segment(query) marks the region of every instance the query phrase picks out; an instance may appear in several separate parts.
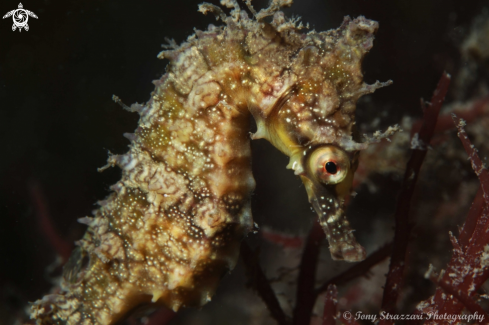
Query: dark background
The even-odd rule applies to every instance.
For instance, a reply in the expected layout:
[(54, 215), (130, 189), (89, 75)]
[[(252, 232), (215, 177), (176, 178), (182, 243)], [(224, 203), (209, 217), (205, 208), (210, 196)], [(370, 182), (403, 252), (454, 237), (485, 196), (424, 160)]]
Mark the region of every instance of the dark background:
[[(174, 38), (178, 44), (193, 32), (193, 28), (204, 29), (210, 23), (217, 24), (213, 16), (204, 16), (196, 11), (201, 0), (159, 1), (23, 1), (24, 8), (33, 11), (39, 18), (29, 18), (30, 31), (11, 31), (12, 18), (0, 20), (0, 304), (0, 324), (9, 324), (13, 315), (21, 313), (25, 302), (37, 299), (50, 288), (45, 271), (47, 266), (54, 262), (56, 255), (40, 217), (42, 203), (48, 209), (44, 216), (48, 216), (64, 241), (71, 243), (82, 236), (84, 229), (75, 219), (91, 214), (95, 202), (108, 195), (108, 187), (119, 179), (120, 172), (114, 168), (99, 174), (96, 169), (104, 165), (109, 151), (116, 153), (125, 153), (128, 142), (121, 134), (136, 129), (138, 115), (123, 110), (110, 99), (114, 93), (125, 103), (146, 102), (154, 87), (151, 82), (164, 73), (167, 62), (156, 59), (165, 37)], [(301, 0), (285, 11), (289, 15), (298, 15), (314, 29), (320, 31), (338, 27), (345, 15), (355, 16), (362, 15), (380, 22), (380, 28), (373, 49), (364, 62), (366, 82), (393, 80), (394, 84), (359, 103), (358, 120), (365, 123), (380, 117), (382, 127), (398, 122), (403, 115), (420, 116), (419, 97), (429, 98), (443, 69), (455, 74), (460, 65), (459, 44), (468, 31), (472, 19), (489, 5), (487, 1), (433, 0)], [(290, 171), (284, 170), (288, 160), (261, 140), (254, 144), (254, 166), (257, 188), (253, 200), (253, 212), (258, 224), (293, 233), (304, 233), (313, 219), (304, 190)], [(17, 8), (19, 0), (1, 0), (0, 15)], [(254, 1), (255, 10), (262, 8), (267, 2)]]

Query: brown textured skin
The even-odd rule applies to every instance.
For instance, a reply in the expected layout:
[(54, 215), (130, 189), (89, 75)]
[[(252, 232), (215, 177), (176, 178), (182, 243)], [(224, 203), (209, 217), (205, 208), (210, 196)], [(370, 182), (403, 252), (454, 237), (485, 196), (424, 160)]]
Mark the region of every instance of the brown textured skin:
[[(158, 81), (149, 101), (144, 106), (136, 104), (128, 108), (141, 114), (139, 126), (135, 133), (126, 135), (131, 141), (129, 153), (109, 157), (107, 167), (118, 165), (122, 170), (122, 179), (112, 187), (113, 192), (90, 217), (79, 220), (90, 226), (65, 268), (60, 293), (46, 296), (32, 305), (31, 317), (39, 324), (114, 324), (139, 306), (152, 303), (166, 305), (176, 310), (182, 306), (200, 306), (210, 300), (220, 278), (235, 265), (241, 240), (252, 228), (249, 197), (255, 186), (250, 167), (249, 116), (251, 112), (259, 128), (252, 138), (266, 138), (291, 159), (290, 167), (304, 182), (310, 199), (328, 236), (332, 257), (353, 261), (364, 259), (365, 252), (353, 237), (344, 213), (344, 198), (349, 192), (359, 150), (365, 147), (352, 139), (356, 101), (361, 95), (374, 91), (381, 84), (367, 85), (362, 82), (361, 62), (364, 55), (371, 47), (377, 24), (362, 17), (352, 20), (347, 17), (339, 29), (326, 32), (305, 34), (277, 8), (291, 3), (276, 1), (251, 19), (231, 0), (222, 3), (235, 9), (227, 18), (219, 8), (208, 4), (200, 5), (201, 12), (213, 12), (227, 23), (224, 27), (209, 26), (208, 31), (199, 31), (180, 46), (159, 55), (171, 60), (168, 72)], [(350, 160), (351, 169), (344, 181), (335, 185), (323, 185), (307, 167), (307, 160), (313, 150), (324, 145), (333, 145), (345, 151)], [(266, 23), (264, 18), (272, 15), (272, 23)]]

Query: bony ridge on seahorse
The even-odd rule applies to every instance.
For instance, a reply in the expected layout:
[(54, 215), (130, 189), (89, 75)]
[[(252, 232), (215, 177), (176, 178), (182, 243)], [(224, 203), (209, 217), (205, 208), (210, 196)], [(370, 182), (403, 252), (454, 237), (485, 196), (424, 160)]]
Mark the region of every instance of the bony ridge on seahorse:
[(183, 306), (200, 306), (210, 300), (222, 275), (235, 267), (241, 242), (253, 226), (249, 199), (255, 185), (250, 166), (249, 115), (254, 117), (258, 127), (251, 139), (265, 138), (290, 158), (289, 168), (302, 178), (311, 203), (326, 233), (334, 259), (358, 262), (365, 258), (365, 250), (356, 242), (345, 215), (345, 203), (358, 162), (358, 152), (368, 144), (357, 142), (354, 114), (357, 98), (389, 83), (365, 84), (362, 79), (361, 61), (372, 46), (374, 33), (379, 25), (361, 16), (352, 20), (347, 16), (339, 29), (323, 32), (301, 33), (302, 24), (285, 18), (279, 7), (292, 4), (291, 0), (273, 0), (269, 8), (256, 12), (249, 1), (244, 1), (255, 18), (249, 18), (234, 0), (221, 0), (222, 4), (232, 9), (229, 17), (218, 7), (207, 3), (201, 4), (199, 10), (204, 13), (211, 12), (226, 23), (224, 27), (209, 26), (207, 31), (198, 31), (180, 46), (173, 45), (158, 56), (170, 60), (167, 72), (158, 81), (149, 101), (144, 105), (134, 104), (126, 109), (140, 113), (139, 125), (134, 134), (125, 134), (131, 140), (127, 154), (109, 156), (107, 167), (118, 165), (122, 170), (122, 179), (111, 187), (113, 191), (90, 216), (79, 220), (89, 228), (65, 267), (59, 290), (32, 304), (30, 316), (40, 324), (114, 324), (142, 305), (161, 304), (177, 310)]

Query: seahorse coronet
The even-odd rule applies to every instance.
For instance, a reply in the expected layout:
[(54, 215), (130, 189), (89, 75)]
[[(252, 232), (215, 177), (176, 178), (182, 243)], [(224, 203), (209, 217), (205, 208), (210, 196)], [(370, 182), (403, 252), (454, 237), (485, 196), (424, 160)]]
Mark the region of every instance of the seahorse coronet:
[[(292, 0), (272, 0), (270, 7), (255, 12), (250, 0), (245, 1), (253, 19), (233, 0), (222, 0), (221, 5), (232, 9), (229, 17), (217, 6), (206, 3), (199, 6), (199, 12), (214, 14), (226, 24), (198, 31), (179, 46), (172, 41), (158, 57), (170, 60), (167, 71), (158, 81), (148, 103), (123, 107), (141, 116), (136, 132), (123, 135), (130, 140), (128, 153), (109, 156), (107, 164), (99, 170), (117, 166), (122, 170), (122, 179), (111, 187), (112, 192), (90, 216), (79, 220), (89, 227), (65, 267), (58, 293), (45, 296), (31, 305), (31, 317), (39, 324), (115, 324), (137, 307), (146, 304), (165, 305), (175, 310), (188, 306), (200, 306), (210, 301), (221, 277), (236, 265), (241, 240), (253, 229), (250, 196), (255, 186), (250, 163), (250, 139), (266, 139), (290, 158), (289, 168), (304, 181), (310, 201), (328, 238), (333, 258), (354, 261), (365, 259), (365, 250), (356, 242), (345, 215), (345, 203), (358, 161), (358, 150), (364, 149), (367, 144), (359, 142), (355, 129), (355, 111), (357, 98), (389, 83), (364, 84), (361, 69), (362, 59), (372, 46), (378, 23), (361, 16), (355, 19), (346, 16), (339, 29), (322, 32), (300, 32), (305, 27), (297, 20), (287, 19), (279, 7), (292, 5)], [(315, 165), (308, 162), (315, 149), (333, 145), (344, 161), (341, 177), (319, 177)], [(254, 117), (258, 129), (250, 136), (250, 115)]]

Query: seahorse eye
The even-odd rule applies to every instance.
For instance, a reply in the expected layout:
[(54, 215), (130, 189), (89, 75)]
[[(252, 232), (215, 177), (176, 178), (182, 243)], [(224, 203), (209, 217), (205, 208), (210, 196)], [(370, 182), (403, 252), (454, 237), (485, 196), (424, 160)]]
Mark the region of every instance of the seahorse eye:
[(350, 167), (350, 160), (347, 154), (342, 150), (336, 146), (328, 145), (329, 146), (318, 147), (309, 157), (309, 167), (311, 172), (321, 183), (328, 184), (336, 184), (341, 182), (346, 176)]
[(332, 161), (328, 161), (325, 165), (325, 170), (329, 173), (333, 175), (337, 173), (337, 167), (336, 163)]

